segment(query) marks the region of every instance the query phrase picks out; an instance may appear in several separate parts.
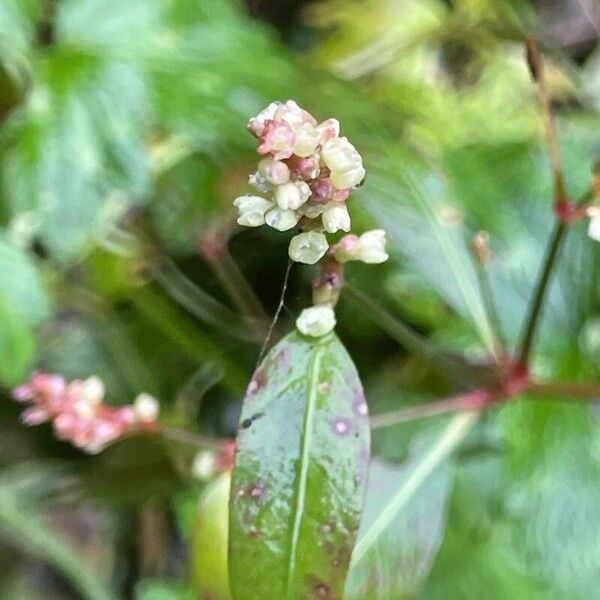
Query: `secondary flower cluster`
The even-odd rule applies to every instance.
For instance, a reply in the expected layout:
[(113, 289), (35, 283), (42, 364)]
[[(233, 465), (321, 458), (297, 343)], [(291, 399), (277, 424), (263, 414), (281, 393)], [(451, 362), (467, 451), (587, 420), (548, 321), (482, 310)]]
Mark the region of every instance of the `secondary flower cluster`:
[[(257, 227), (266, 224), (280, 231), (285, 231), (299, 226), (302, 231), (291, 239), (288, 252), (293, 261), (314, 265), (327, 255), (339, 263), (358, 261), (374, 264), (384, 262), (389, 257), (385, 251), (385, 232), (381, 230), (369, 231), (360, 236), (350, 234), (343, 237), (337, 244), (330, 246), (325, 233), (350, 232), (351, 221), (346, 202), (352, 190), (361, 184), (365, 176), (362, 157), (346, 137), (340, 137), (340, 123), (332, 118), (319, 124), (314, 117), (291, 99), (284, 103), (274, 102), (248, 122), (248, 130), (259, 139), (258, 152), (262, 157), (256, 172), (249, 176), (249, 182), (261, 195), (247, 195), (236, 198), (234, 204), (239, 210), (238, 224), (251, 227)], [(296, 323), (302, 334), (319, 337), (331, 331), (335, 325), (334, 301), (316, 301), (316, 305), (303, 311)]]
[(112, 407), (104, 403), (105, 385), (99, 377), (93, 376), (85, 380), (77, 379), (68, 383), (63, 376), (55, 374), (35, 373), (29, 382), (15, 389), (13, 394), (17, 401), (30, 403), (29, 407), (22, 413), (22, 421), (28, 425), (38, 425), (45, 422), (52, 422), (55, 434), (58, 439), (67, 440), (87, 453), (95, 454), (103, 450), (108, 444), (129, 433), (145, 430), (150, 431), (156, 429), (159, 410), (158, 400), (148, 394), (142, 393), (136, 399), (133, 405)]

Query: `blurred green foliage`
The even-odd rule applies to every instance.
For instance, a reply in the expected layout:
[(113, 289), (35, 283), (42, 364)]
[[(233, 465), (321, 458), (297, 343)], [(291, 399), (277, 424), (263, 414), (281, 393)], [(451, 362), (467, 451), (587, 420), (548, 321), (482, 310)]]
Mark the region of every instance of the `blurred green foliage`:
[[(118, 405), (143, 390), (159, 395), (165, 422), (180, 429), (228, 437), (235, 431), (241, 396), (279, 296), (286, 263), (287, 234), (236, 228), (231, 200), (246, 189), (246, 177), (256, 156), (244, 122), (274, 99), (294, 98), (320, 118), (334, 116), (365, 157), (368, 179), (350, 205), (356, 224), (386, 228), (393, 260), (377, 269), (347, 268), (350, 282), (433, 342), (478, 365), (487, 363), (492, 343), (490, 324), (480, 297), (470, 246), (473, 233), (483, 228), (491, 234), (490, 275), (508, 342), (515, 344), (551, 226), (552, 181), (536, 94), (523, 58), (523, 35), (538, 34), (547, 49), (549, 86), (559, 113), (560, 143), (570, 190), (576, 198), (589, 189), (591, 164), (600, 152), (600, 47), (576, 63), (555, 45), (529, 3), (506, 0), (335, 0), (310, 3), (284, 47), (270, 27), (250, 19), (241, 3), (227, 0), (2, 0), (0, 7), (0, 544), (0, 595), (6, 599), (122, 597), (136, 589), (140, 600), (196, 597), (181, 540), (189, 540), (189, 524), (202, 488), (189, 469), (197, 447), (183, 440), (132, 438), (91, 459), (54, 440), (47, 427), (22, 427), (9, 390), (36, 368), (79, 378), (96, 372), (106, 380), (110, 399)], [(599, 434), (597, 411), (588, 405), (521, 399), (486, 414), (402, 507), (371, 564), (370, 579), (357, 569), (350, 576), (349, 598), (594, 598), (600, 583)], [(533, 368), (543, 378), (598, 376), (598, 250), (579, 223), (571, 229), (544, 315)], [(339, 305), (337, 330), (361, 372), (373, 414), (457, 392), (456, 377), (398, 339), (373, 313), (346, 294)], [(367, 503), (376, 510), (420, 468), (449, 422), (447, 417), (374, 431), (375, 469), (386, 480)], [(276, 337), (291, 329), (295, 313), (309, 302), (311, 270), (295, 267)], [(73, 512), (69, 525), (36, 525), (73, 506), (109, 516), (109, 535)], [(157, 506), (189, 515), (177, 523)]]

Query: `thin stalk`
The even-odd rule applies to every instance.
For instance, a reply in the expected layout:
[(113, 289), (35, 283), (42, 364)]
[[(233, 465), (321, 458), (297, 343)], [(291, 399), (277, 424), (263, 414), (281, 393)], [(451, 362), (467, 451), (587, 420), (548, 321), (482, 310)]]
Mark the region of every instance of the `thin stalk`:
[(448, 413), (467, 410), (479, 410), (485, 407), (488, 402), (492, 399), (487, 391), (478, 389), (473, 391), (436, 401), (430, 402), (415, 406), (404, 408), (372, 417), (370, 421), (372, 430), (391, 426), (403, 423)]
[(163, 438), (192, 446), (196, 446), (200, 448), (219, 448), (223, 445), (223, 441), (213, 437), (170, 427), (164, 427), (159, 431)]
[[(453, 412), (480, 410), (486, 409), (509, 400), (512, 396), (493, 395), (482, 389), (463, 394), (419, 405), (404, 408), (374, 416), (370, 420), (372, 430), (414, 421)], [(524, 389), (522, 398), (537, 401), (541, 400), (585, 402), (591, 400), (600, 399), (600, 382), (584, 382), (550, 381), (548, 382), (530, 382)]]
[(268, 316), (259, 300), (227, 248), (226, 243), (221, 247), (217, 259), (204, 255), (220, 283), (240, 312), (252, 318), (257, 335), (262, 339), (267, 331)]
[(546, 382), (534, 382), (530, 383), (527, 390), (529, 394), (544, 396), (550, 396), (565, 397), (570, 397), (575, 400), (589, 400), (600, 399), (600, 382), (587, 382), (551, 381)]
[(520, 346), (519, 359), (519, 363), (524, 365), (528, 363), (529, 357), (544, 303), (547, 293), (553, 271), (556, 264), (565, 235), (567, 227), (564, 222), (558, 222), (555, 226), (548, 247), (546, 255), (535, 289), (534, 294), (525, 323), (523, 330), (522, 339)]

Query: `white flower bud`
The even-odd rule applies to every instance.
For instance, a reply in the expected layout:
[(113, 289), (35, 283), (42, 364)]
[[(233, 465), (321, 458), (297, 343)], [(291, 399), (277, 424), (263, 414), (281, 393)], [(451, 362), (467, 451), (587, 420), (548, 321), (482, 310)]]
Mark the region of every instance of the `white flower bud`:
[(296, 211), (290, 210), (283, 210), (277, 207), (268, 211), (265, 215), (266, 224), (280, 231), (286, 231), (294, 227), (298, 223), (300, 216)]
[(371, 264), (378, 264), (386, 261), (389, 257), (385, 250), (385, 232), (380, 229), (366, 232), (359, 237), (353, 234), (344, 236), (334, 247), (334, 253), (336, 260), (342, 263), (356, 260)]
[(292, 260), (306, 264), (315, 264), (324, 256), (328, 249), (328, 244), (325, 236), (321, 233), (310, 231), (294, 236), (290, 242), (289, 249), (289, 255)]
[(595, 216), (590, 219), (588, 227), (588, 236), (592, 239), (596, 241), (600, 241), (600, 216)]
[(314, 219), (320, 216), (324, 212), (327, 207), (327, 204), (314, 204), (311, 202), (307, 202), (297, 210), (300, 214), (309, 218), (310, 219)]
[(303, 109), (293, 100), (289, 100), (280, 105), (275, 112), (273, 118), (278, 119), (282, 119), (292, 126), (294, 129), (303, 123), (308, 123), (312, 125), (316, 125), (316, 121), (312, 115)]
[(359, 237), (359, 260), (365, 263), (372, 264), (384, 263), (389, 257), (385, 251), (386, 237), (385, 231), (381, 229), (377, 229), (366, 232)]
[(345, 203), (334, 202), (327, 205), (322, 215), (323, 226), (328, 233), (335, 233), (340, 230), (347, 232), (350, 230), (351, 226), (350, 216)]
[(284, 210), (295, 210), (299, 208), (307, 201), (311, 194), (310, 186), (302, 181), (296, 181), (294, 182), (290, 182), (277, 186), (275, 190), (275, 199), (279, 207)]
[(318, 125), (317, 130), (319, 134), (320, 138), (320, 143), (323, 144), (329, 139), (338, 138), (340, 131), (340, 125), (338, 120), (334, 118), (331, 118)]
[(197, 453), (192, 464), (192, 472), (195, 477), (201, 480), (207, 479), (211, 477), (216, 473), (217, 467), (217, 462), (215, 454), (212, 452), (204, 450)]
[(314, 152), (320, 141), (320, 135), (316, 128), (309, 123), (303, 123), (294, 128), (296, 137), (294, 147), (294, 154), (304, 158), (311, 156)]
[(92, 376), (83, 381), (80, 398), (91, 405), (97, 405), (102, 403), (105, 393), (105, 385), (101, 378), (97, 376)]
[(346, 137), (340, 138), (334, 138), (326, 141), (322, 148), (321, 157), (325, 164), (333, 171), (349, 171), (363, 164), (359, 153)]
[(290, 178), (290, 169), (284, 162), (267, 157), (259, 161), (258, 166), (258, 172), (270, 183), (274, 185), (280, 185), (288, 182)]
[(332, 170), (330, 177), (332, 182), (336, 188), (341, 189), (351, 188), (355, 187), (363, 181), (366, 173), (361, 163), (354, 168), (347, 171), (340, 171)]
[(256, 116), (250, 119), (248, 123), (248, 128), (256, 137), (260, 137), (262, 134), (264, 129), (265, 121), (273, 119), (276, 111), (281, 105), (281, 102), (273, 102)]
[(249, 184), (253, 187), (259, 192), (266, 193), (272, 190), (273, 186), (265, 176), (264, 174), (259, 171), (257, 171), (250, 175), (248, 179)]
[(137, 417), (141, 422), (151, 422), (156, 421), (159, 415), (159, 403), (157, 399), (148, 393), (140, 393), (136, 398), (134, 402), (134, 410)]
[(296, 327), (302, 334), (313, 337), (320, 337), (332, 331), (336, 324), (335, 314), (333, 308), (329, 305), (317, 305), (303, 310), (296, 321)]
[(259, 196), (247, 195), (239, 197), (234, 200), (234, 205), (239, 209), (239, 216), (236, 223), (244, 226), (255, 227), (265, 224), (265, 213), (273, 207), (273, 203)]

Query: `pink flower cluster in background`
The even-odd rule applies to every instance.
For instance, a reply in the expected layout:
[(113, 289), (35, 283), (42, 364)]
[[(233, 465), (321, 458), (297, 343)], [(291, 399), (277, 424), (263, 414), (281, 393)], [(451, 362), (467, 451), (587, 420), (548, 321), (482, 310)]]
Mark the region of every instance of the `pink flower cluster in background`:
[(63, 376), (57, 374), (35, 373), (28, 382), (14, 390), (14, 397), (17, 401), (30, 404), (22, 413), (22, 421), (28, 425), (37, 425), (47, 422), (51, 422), (57, 438), (71, 443), (85, 452), (92, 454), (100, 452), (110, 443), (130, 433), (141, 431), (156, 431), (158, 427), (159, 404), (157, 400), (148, 394), (143, 393), (138, 396), (133, 404), (113, 407), (104, 403), (105, 385), (99, 377), (94, 376), (84, 380), (76, 379), (69, 383)]

